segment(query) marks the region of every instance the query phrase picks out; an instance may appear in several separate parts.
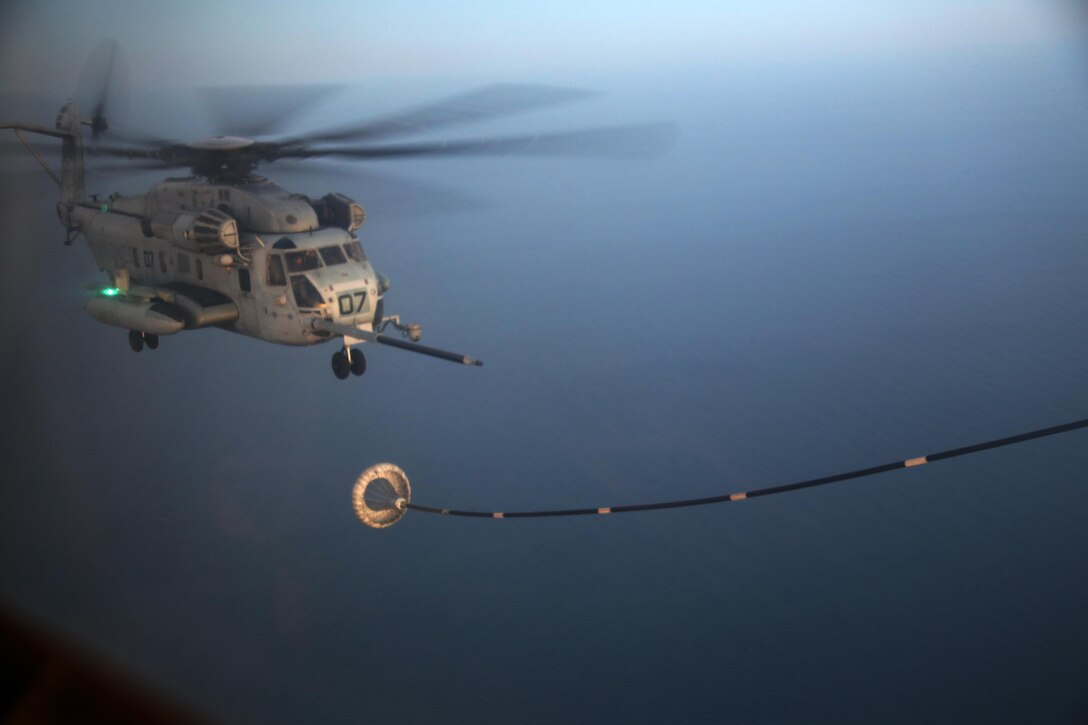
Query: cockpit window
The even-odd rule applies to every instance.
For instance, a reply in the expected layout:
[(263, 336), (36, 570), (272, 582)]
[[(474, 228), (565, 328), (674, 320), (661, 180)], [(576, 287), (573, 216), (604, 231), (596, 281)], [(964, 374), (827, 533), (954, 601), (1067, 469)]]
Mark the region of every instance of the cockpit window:
[(332, 266), (346, 263), (346, 257), (340, 247), (336, 246), (328, 246), (319, 249), (322, 258), (326, 266)]
[(320, 293), (308, 279), (303, 275), (291, 275), (291, 282), (292, 289), (297, 305), (301, 309), (309, 309), (321, 307), (323, 303)]
[(320, 265), (317, 251), (312, 249), (294, 252), (286, 252), (286, 258), (288, 267), (291, 272), (299, 272), (317, 269)]
[(267, 264), (267, 284), (271, 286), (281, 286), (286, 285), (286, 276), (283, 265), (282, 258), (277, 254), (269, 254)]
[(357, 262), (361, 262), (366, 261), (366, 257), (359, 242), (357, 241), (352, 241), (352, 242), (342, 245), (349, 258)]

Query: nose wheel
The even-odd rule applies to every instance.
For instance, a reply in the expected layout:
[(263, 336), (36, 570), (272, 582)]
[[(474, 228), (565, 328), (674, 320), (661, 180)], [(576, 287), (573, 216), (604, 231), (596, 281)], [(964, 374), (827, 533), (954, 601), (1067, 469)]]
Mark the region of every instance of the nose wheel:
[(353, 375), (360, 376), (365, 373), (367, 365), (364, 354), (359, 350), (350, 350), (350, 370)]
[(332, 371), (337, 378), (342, 380), (347, 378), (350, 372), (350, 366), (343, 351), (339, 351), (333, 354), (331, 361)]
[(155, 350), (159, 345), (159, 340), (157, 335), (133, 330), (129, 331), (129, 342), (130, 346), (134, 352), (140, 352), (145, 346), (151, 350)]
[(358, 350), (353, 350), (349, 349), (335, 352), (331, 360), (331, 365), (333, 373), (337, 378), (342, 380), (347, 378), (349, 374), (357, 376), (363, 375), (366, 370), (366, 362), (364, 354)]

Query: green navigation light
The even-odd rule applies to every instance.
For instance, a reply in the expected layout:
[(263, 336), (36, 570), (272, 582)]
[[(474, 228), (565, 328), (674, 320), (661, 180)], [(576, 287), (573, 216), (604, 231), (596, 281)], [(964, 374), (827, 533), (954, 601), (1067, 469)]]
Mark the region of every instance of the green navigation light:
[(106, 288), (101, 291), (104, 296), (111, 297), (116, 296), (120, 294), (120, 290), (116, 288)]

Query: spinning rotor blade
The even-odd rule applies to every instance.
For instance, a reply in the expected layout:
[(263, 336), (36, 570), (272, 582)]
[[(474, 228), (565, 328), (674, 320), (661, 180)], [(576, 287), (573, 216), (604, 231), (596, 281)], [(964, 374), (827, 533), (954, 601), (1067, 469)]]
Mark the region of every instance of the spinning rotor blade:
[(74, 95), (82, 112), (90, 114), (91, 139), (96, 143), (108, 131), (110, 137), (140, 144), (149, 145), (160, 143), (159, 139), (126, 126), (124, 121), (129, 112), (128, 69), (125, 57), (116, 40), (110, 39), (97, 46), (83, 67)]
[(104, 132), (110, 128), (107, 118), (107, 110), (112, 115), (124, 116), (124, 108), (118, 114), (118, 107), (126, 105), (127, 99), (127, 68), (120, 53), (116, 40), (111, 39), (103, 42), (94, 49), (83, 68), (74, 94), (81, 107), (90, 112), (92, 136), (96, 139)]
[(529, 156), (588, 156), (622, 158), (651, 156), (668, 148), (675, 139), (676, 129), (673, 123), (657, 123), (587, 129), (553, 133), (440, 142), (422, 142), (377, 146), (312, 148), (277, 142), (252, 142), (247, 146), (224, 152), (181, 144), (166, 144), (158, 148), (99, 146), (94, 152), (103, 155), (134, 159), (156, 160), (165, 166), (215, 165), (220, 161), (237, 164), (266, 162), (289, 159), (332, 158), (355, 159), (390, 159), (395, 158), (516, 155)]
[(277, 180), (297, 178), (299, 183), (311, 183), (310, 179), (319, 177), (323, 183), (335, 177), (341, 190), (365, 201), (368, 225), (377, 222), (401, 222), (427, 217), (452, 215), (481, 210), (488, 206), (487, 202), (460, 190), (395, 174), (384, 169), (377, 171), (372, 168), (363, 169), (357, 164), (339, 163), (332, 159), (324, 160), (285, 159), (277, 163)]
[(174, 158), (178, 154), (173, 150), (184, 148), (183, 144), (177, 144), (170, 142), (164, 142), (157, 148), (142, 148), (98, 145), (88, 150), (90, 156), (102, 156), (148, 160), (152, 159), (157, 160), (160, 166), (176, 165), (175, 161), (182, 165), (182, 160)]
[(326, 97), (341, 87), (333, 85), (300, 85), (259, 85), (203, 88), (198, 93), (210, 111), (217, 133), (249, 138), (274, 134), (281, 131), (285, 125), (302, 110)]
[[(138, 144), (149, 147), (160, 147), (164, 145), (175, 143), (150, 134), (124, 125), (115, 121), (110, 121), (107, 128), (110, 137), (127, 143)], [(92, 147), (91, 152), (95, 151)]]
[(595, 95), (593, 92), (559, 87), (519, 84), (496, 84), (361, 124), (347, 126), (307, 135), (303, 138), (291, 139), (290, 142), (305, 143), (343, 141), (370, 141), (422, 132), (457, 124), (481, 121), (554, 105)]
[[(300, 136), (256, 141), (252, 136), (266, 135), (287, 121), (299, 108), (333, 90), (332, 86), (261, 87), (205, 89), (204, 94), (218, 114), (222, 130), (240, 134), (207, 138), (187, 143), (147, 139), (136, 145), (96, 144), (89, 149), (92, 154), (140, 161), (142, 167), (189, 167), (197, 175), (213, 178), (244, 178), (265, 162), (324, 158), (352, 160), (470, 156), (564, 156), (641, 157), (655, 154), (670, 146), (676, 135), (675, 124), (665, 123), (616, 126), (527, 135), (517, 135), (447, 141), (420, 141), (375, 145), (373, 141), (474, 121), (480, 121), (557, 104), (592, 95), (585, 91), (557, 87), (520, 85), (495, 85), (365, 123)], [(242, 114), (251, 117), (257, 107), (259, 119), (244, 123)]]
[(415, 157), (524, 155), (529, 156), (568, 156), (641, 157), (656, 154), (670, 146), (677, 133), (673, 123), (656, 123), (580, 130), (554, 133), (443, 142), (422, 142), (370, 147), (348, 147), (284, 149), (278, 150), (273, 158), (296, 158), (335, 157), (357, 159), (378, 159)]
[(117, 64), (118, 47), (116, 41), (110, 41), (109, 56), (105, 84), (102, 89), (98, 101), (94, 107), (92, 115), (92, 135), (96, 140), (109, 126), (105, 115), (114, 75), (114, 71)]
[(88, 172), (105, 173), (152, 170), (162, 170), (172, 168), (185, 168), (189, 165), (186, 163), (176, 163), (172, 164), (157, 160), (146, 160), (107, 164), (94, 164), (88, 166)]

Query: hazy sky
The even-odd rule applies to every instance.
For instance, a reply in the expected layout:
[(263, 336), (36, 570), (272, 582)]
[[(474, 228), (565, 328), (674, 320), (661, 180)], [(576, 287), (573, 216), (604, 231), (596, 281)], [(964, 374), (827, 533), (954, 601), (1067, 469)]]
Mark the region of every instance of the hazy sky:
[(768, 0), (757, 2), (690, 2), (679, 5), (656, 2), (576, 2), (572, 0), (545, 3), (463, 2), (335, 2), (317, 3), (197, 0), (176, 4), (112, 0), (93, 2), (6, 2), (1, 13), (0, 88), (26, 91), (75, 75), (86, 56), (103, 38), (116, 37), (129, 57), (141, 60), (131, 71), (134, 87), (172, 82), (183, 85), (261, 82), (348, 82), (402, 76), (538, 77), (626, 69), (660, 70), (722, 63), (815, 62), (839, 58), (861, 62), (916, 53), (971, 50), (980, 47), (1049, 47), (1082, 35), (1085, 14), (1070, 0), (883, 0), (879, 2)]
[[(360, 116), (505, 79), (605, 90), (600, 97), (464, 129), (467, 135), (637, 121), (676, 121), (679, 139), (653, 158), (397, 160), (394, 177), (433, 184), (482, 202), (448, 215), (416, 213), (421, 194), (365, 175), (388, 167), (261, 167), (285, 188), (313, 195), (339, 190), (367, 205), (363, 241), (376, 268), (394, 281), (386, 310), (425, 324), (426, 342), (487, 360), (472, 370), (392, 350), (369, 350), (366, 378), (337, 382), (328, 367), (333, 345), (289, 349), (212, 329), (170, 336), (156, 352), (131, 353), (124, 332), (86, 315), (87, 285), (106, 282), (81, 240), (64, 247), (51, 183), (19, 149), (28, 176), (0, 172), (6, 231), (0, 250), (5, 485), (0, 486), (0, 598), (227, 722), (722, 722), (1085, 722), (1088, 644), (1082, 605), (1088, 598), (1088, 447), (1081, 432), (870, 480), (719, 507), (567, 520), (471, 521), (415, 514), (389, 531), (366, 530), (351, 511), (351, 484), (367, 465), (392, 460), (408, 472), (417, 504), (504, 511), (639, 503), (747, 490), (904, 458), (1077, 419), (1087, 411), (1088, 79), (1080, 3), (1052, 0), (757, 0), (741, 2), (187, 2), (0, 0), (0, 90), (69, 95), (89, 54), (107, 37), (120, 41), (135, 90), (147, 90), (132, 125), (177, 139), (206, 133), (180, 86), (324, 82), (356, 84)], [(89, 176), (89, 191), (143, 191), (160, 173)], [(333, 113), (314, 106), (297, 128), (326, 127)]]

